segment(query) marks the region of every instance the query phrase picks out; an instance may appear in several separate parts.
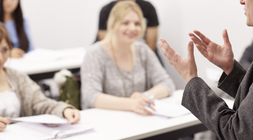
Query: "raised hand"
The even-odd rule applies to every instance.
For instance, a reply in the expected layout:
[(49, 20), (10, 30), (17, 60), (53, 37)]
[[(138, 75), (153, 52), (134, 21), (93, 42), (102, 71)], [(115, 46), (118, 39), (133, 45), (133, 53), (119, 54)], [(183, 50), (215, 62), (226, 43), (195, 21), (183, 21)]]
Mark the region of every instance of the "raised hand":
[(171, 65), (173, 65), (177, 72), (182, 76), (186, 83), (188, 83), (192, 78), (197, 77), (197, 69), (193, 52), (194, 52), (193, 46), (193, 42), (191, 41), (189, 42), (188, 47), (188, 56), (187, 58), (183, 58), (172, 49), (169, 45), (164, 39), (159, 39), (162, 41), (158, 43), (162, 51), (167, 58)]
[[(233, 54), (231, 45), (228, 37), (227, 30), (225, 30), (223, 31), (223, 35), (224, 45), (222, 46), (215, 43), (208, 39), (208, 38), (198, 31), (194, 30), (193, 33), (189, 33), (189, 35), (194, 43), (195, 45), (203, 56), (205, 57), (211, 62), (219, 67), (227, 74), (228, 74), (232, 71), (234, 63), (234, 56)], [(194, 33), (196, 34), (193, 34)]]

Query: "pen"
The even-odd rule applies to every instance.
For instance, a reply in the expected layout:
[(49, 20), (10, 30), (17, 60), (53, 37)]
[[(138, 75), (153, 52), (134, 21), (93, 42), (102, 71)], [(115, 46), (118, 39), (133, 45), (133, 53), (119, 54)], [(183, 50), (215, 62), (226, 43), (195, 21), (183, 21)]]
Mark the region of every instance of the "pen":
[[(147, 97), (152, 100), (154, 100), (154, 95), (152, 95), (146, 92), (142, 93)], [(151, 104), (150, 102), (147, 102), (147, 103), (148, 108)]]

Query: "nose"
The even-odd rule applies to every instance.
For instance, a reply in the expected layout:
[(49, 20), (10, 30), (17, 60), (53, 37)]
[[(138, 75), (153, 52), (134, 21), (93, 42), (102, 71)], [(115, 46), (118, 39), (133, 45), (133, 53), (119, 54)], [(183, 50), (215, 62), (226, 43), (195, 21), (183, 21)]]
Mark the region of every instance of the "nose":
[(130, 23), (132, 24), (129, 24), (129, 29), (131, 30), (135, 30), (136, 27), (134, 23)]
[(245, 5), (245, 0), (240, 0), (240, 4), (242, 5)]

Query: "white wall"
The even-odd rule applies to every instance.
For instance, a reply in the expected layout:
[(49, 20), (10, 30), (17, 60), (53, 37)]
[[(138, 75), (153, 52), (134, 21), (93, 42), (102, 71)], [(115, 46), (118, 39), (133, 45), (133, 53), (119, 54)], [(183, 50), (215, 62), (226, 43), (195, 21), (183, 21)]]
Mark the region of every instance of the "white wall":
[[(165, 38), (174, 49), (180, 54), (185, 57), (187, 53), (187, 45), (190, 39), (187, 34), (195, 29), (199, 30), (212, 40), (222, 45), (223, 44), (222, 33), (222, 29), (227, 29), (229, 34), (230, 40), (233, 46), (235, 59), (239, 60), (246, 46), (250, 44), (252, 40), (252, 28), (246, 26), (246, 19), (244, 13), (243, 6), (239, 5), (239, 0), (159, 0), (148, 0), (156, 7), (160, 22), (159, 37)], [(101, 7), (112, 0), (23, 0), (22, 5), (25, 17), (29, 21), (31, 33), (33, 37), (33, 41), (36, 47), (57, 49), (80, 46), (89, 46), (94, 40), (97, 32), (98, 20), (98, 15)], [(199, 76), (206, 79), (206, 68), (211, 68), (216, 69), (216, 67), (211, 64), (201, 56), (199, 52), (195, 48), (195, 52)], [(182, 79), (166, 61), (164, 58), (166, 68), (176, 82), (177, 88), (183, 88), (185, 84)]]

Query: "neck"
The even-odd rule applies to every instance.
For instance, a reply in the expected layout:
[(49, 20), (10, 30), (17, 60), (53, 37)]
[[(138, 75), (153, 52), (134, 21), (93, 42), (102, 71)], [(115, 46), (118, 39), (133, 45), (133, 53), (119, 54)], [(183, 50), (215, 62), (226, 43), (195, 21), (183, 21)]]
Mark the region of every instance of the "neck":
[(0, 72), (0, 81), (1, 81), (6, 78), (5, 77), (6, 74), (3, 67), (2, 69), (1, 67)]
[(122, 42), (121, 42), (116, 39), (112, 39), (111, 41), (110, 39), (110, 46), (113, 47), (114, 51), (119, 54), (120, 53), (121, 54), (125, 54), (130, 52), (128, 51), (130, 51), (133, 44), (134, 43), (128, 43), (130, 44)]
[(4, 21), (9, 21), (13, 20), (13, 15), (12, 17), (11, 13), (5, 13), (4, 17)]

